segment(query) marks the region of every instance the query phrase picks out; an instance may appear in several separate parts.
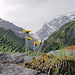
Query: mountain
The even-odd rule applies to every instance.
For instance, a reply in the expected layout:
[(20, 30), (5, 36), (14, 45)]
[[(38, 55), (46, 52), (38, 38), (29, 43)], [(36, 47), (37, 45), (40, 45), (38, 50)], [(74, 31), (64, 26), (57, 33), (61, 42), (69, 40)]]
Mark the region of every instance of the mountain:
[(61, 16), (59, 16), (56, 18), (55, 18), (49, 22), (46, 22), (41, 29), (31, 36), (35, 37), (34, 38), (39, 40), (40, 39), (47, 39), (49, 35), (50, 35), (55, 31), (65, 24), (73, 20), (75, 20), (75, 13), (73, 12), (69, 13), (68, 13)]
[(52, 50), (57, 50), (67, 46), (74, 45), (75, 45), (75, 21), (70, 21), (72, 22), (69, 22), (64, 25), (59, 29), (54, 32), (54, 33), (50, 35), (48, 39), (44, 41), (44, 43), (42, 47), (43, 52), (48, 52)]
[(13, 31), (9, 29), (7, 30), (4, 28), (0, 27), (0, 51), (6, 52), (9, 51), (13, 51), (20, 52), (24, 52), (25, 48), (23, 49), (22, 49), (25, 44), (25, 39), (23, 39), (17, 36)]
[[(4, 20), (0, 18), (0, 27), (5, 28), (7, 30), (11, 30), (18, 36), (22, 38), (24, 38), (25, 36), (29, 36), (32, 37), (30, 36), (32, 35), (28, 34), (22, 32), (23, 30), (23, 28), (17, 26), (12, 23), (11, 23), (8, 21)], [(30, 48), (33, 48), (33, 44), (32, 44), (34, 40), (30, 41), (29, 44)]]
[(12, 23), (11, 23), (8, 21), (4, 20), (0, 18), (0, 27), (7, 29), (6, 30), (10, 29), (14, 32), (16, 32), (14, 33), (18, 35), (18, 36), (23, 38), (23, 37), (27, 34), (23, 33), (22, 34), (23, 28), (17, 26)]
[[(22, 41), (22, 38), (18, 37), (12, 30), (9, 29), (7, 30), (5, 28), (0, 27), (0, 37), (6, 38), (12, 41), (13, 43), (16, 43), (17, 41), (21, 42)], [(5, 35), (5, 36), (4, 35)], [(4, 36), (4, 37), (3, 36)]]

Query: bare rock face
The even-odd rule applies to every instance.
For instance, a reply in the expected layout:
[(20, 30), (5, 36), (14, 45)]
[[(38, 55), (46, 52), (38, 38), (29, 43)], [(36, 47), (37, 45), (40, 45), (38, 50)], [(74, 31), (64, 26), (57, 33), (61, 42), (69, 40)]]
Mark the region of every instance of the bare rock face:
[(0, 53), (0, 63), (6, 63), (7, 62), (17, 64), (21, 63), (22, 64), (25, 62), (29, 61), (33, 58), (32, 57), (26, 54), (12, 54)]
[[(37, 71), (30, 69), (28, 69), (23, 66), (16, 65), (19, 64), (24, 64), (24, 62), (26, 62), (30, 60), (31, 58), (31, 57), (25, 54), (12, 54), (0, 53), (0, 74), (3, 75), (36, 75), (34, 74), (38, 72)], [(27, 58), (27, 59), (26, 60), (26, 58)], [(12, 65), (12, 63), (13, 63), (13, 64)]]
[(46, 75), (43, 73), (39, 73), (39, 71), (27, 68), (24, 67), (24, 63), (29, 61), (33, 58), (32, 57), (26, 54), (12, 54), (0, 53), (0, 75)]
[(33, 75), (37, 74), (37, 71), (30, 69), (22, 67), (24, 66), (15, 65), (17, 64), (12, 64), (6, 63), (8, 64), (4, 64), (0, 65), (0, 74), (3, 75)]
[(25, 62), (29, 61), (33, 58), (32, 57), (26, 54), (10, 54), (10, 57), (9, 62), (11, 62), (17, 64), (21, 63), (21, 64)]

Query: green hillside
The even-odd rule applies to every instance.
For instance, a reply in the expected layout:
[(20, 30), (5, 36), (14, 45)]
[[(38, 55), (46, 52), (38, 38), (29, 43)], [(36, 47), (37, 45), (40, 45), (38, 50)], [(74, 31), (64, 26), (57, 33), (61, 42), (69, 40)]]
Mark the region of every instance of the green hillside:
[(48, 52), (52, 50), (57, 50), (67, 46), (74, 45), (75, 45), (75, 21), (72, 21), (68, 23), (63, 26), (58, 30), (56, 31), (50, 36), (49, 37), (48, 39), (44, 41), (44, 43), (42, 47), (42, 51), (44, 52)]
[(5, 30), (5, 29), (0, 27), (0, 51), (5, 52), (9, 51), (9, 52), (13, 51), (18, 52), (24, 52), (25, 50), (26, 49), (22, 47), (25, 45), (25, 39), (23, 39), (17, 36), (13, 31), (9, 29), (10, 30)]
[[(17, 41), (21, 42), (23, 40), (21, 38), (16, 35), (13, 31), (9, 29), (10, 30), (5, 30), (4, 28), (0, 28), (0, 36), (1, 38), (4, 34), (6, 36), (3, 38), (6, 38), (13, 42), (15, 45)], [(7, 33), (7, 34), (6, 35), (6, 33)]]

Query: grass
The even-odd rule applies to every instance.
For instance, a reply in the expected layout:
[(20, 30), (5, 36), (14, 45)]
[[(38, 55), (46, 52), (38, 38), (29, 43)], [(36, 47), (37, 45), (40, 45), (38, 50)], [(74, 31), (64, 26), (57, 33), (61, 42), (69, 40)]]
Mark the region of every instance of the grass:
[[(33, 69), (40, 70), (40, 72), (43, 72), (47, 74), (48, 75), (60, 75), (61, 74), (65, 75), (69, 75), (73, 74), (71, 75), (75, 74), (75, 57), (67, 56), (61, 56), (63, 57), (59, 56), (55, 56), (51, 54), (50, 55), (48, 54), (41, 54), (43, 55), (38, 58), (35, 58), (35, 57), (30, 61), (25, 63), (25, 67)], [(69, 74), (69, 69), (70, 69), (70, 73)], [(67, 74), (64, 73), (68, 72)]]
[[(42, 53), (40, 52), (34, 52), (30, 51), (26, 52), (20, 52), (23, 54), (27, 54), (33, 57), (31, 61), (25, 63), (25, 67), (28, 68), (34, 69), (37, 70), (41, 70), (39, 71), (47, 74), (45, 75), (61, 75), (59, 74), (66, 75), (72, 75), (70, 74), (74, 75), (75, 73), (75, 57), (71, 56), (66, 56), (64, 53), (64, 49), (61, 49), (60, 51), (60, 55), (56, 56), (51, 54)], [(14, 50), (11, 52), (10, 48), (7, 52), (8, 54), (12, 54), (15, 53), (19, 54), (19, 52), (15, 52), (15, 50)], [(1, 52), (2, 50), (1, 49), (3, 48), (0, 47)], [(40, 57), (35, 57), (38, 56)]]
[[(33, 57), (31, 61), (25, 63), (25, 67), (37, 70), (41, 70), (39, 71), (47, 74), (45, 75), (61, 75), (59, 74), (66, 75), (72, 75), (70, 74), (74, 75), (75, 73), (75, 57), (71, 56), (66, 56), (65, 52), (64, 54), (64, 49), (62, 49), (60, 50), (60, 54), (61, 55), (57, 56), (50, 54), (48, 54), (40, 52), (35, 52), (29, 51), (25, 52), (21, 52), (23, 54), (27, 54)], [(5, 53), (11, 54), (15, 53), (19, 54), (20, 52), (14, 52), (17, 50), (14, 50), (18, 48), (13, 49), (13, 51), (11, 51), (11, 47), (12, 47), (14, 46), (10, 46), (13, 44), (11, 42), (10, 45), (8, 43), (9, 47), (7, 49), (7, 43), (5, 47), (5, 43), (2, 43), (1, 48), (0, 46), (0, 51), (3, 52), (7, 52)], [(52, 43), (55, 44), (53, 47), (53, 49), (58, 46), (55, 45), (57, 44), (56, 43)], [(62, 43), (59, 43), (60, 46)], [(62, 36), (64, 36), (63, 34)], [(48, 48), (48, 45), (47, 46)], [(37, 57), (38, 56), (40, 57)]]

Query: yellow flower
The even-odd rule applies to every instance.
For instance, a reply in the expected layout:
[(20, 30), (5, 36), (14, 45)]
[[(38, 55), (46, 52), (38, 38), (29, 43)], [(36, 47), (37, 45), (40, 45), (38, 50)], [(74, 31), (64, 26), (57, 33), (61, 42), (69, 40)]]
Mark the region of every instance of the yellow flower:
[(27, 36), (24, 38), (28, 39), (28, 41), (32, 40), (33, 38)]
[(34, 41), (34, 45), (36, 46), (41, 43), (37, 41)]
[(23, 30), (23, 32), (26, 32), (27, 34), (32, 31), (30, 30)]

